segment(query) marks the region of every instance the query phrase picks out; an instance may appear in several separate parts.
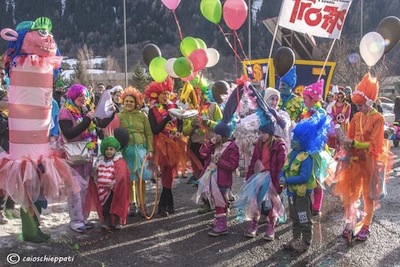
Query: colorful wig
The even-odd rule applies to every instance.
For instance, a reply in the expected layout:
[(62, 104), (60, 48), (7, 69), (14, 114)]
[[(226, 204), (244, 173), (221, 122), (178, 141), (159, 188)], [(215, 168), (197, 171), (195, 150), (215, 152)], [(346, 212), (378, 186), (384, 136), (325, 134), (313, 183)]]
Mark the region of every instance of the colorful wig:
[(89, 98), (89, 92), (86, 87), (81, 84), (74, 84), (70, 86), (67, 92), (67, 99), (72, 105), (74, 101), (74, 100), (79, 97), (82, 93), (85, 93), (87, 98)]
[(116, 149), (116, 151), (119, 151), (121, 148), (121, 146), (119, 142), (115, 137), (111, 136), (104, 138), (101, 143), (101, 151), (102, 155), (105, 155), (105, 151), (108, 147), (112, 147)]
[(161, 83), (155, 82), (150, 83), (144, 92), (145, 97), (150, 100), (157, 100), (159, 95), (165, 91), (173, 92), (174, 85), (174, 81), (169, 75), (165, 81)]
[(124, 101), (127, 96), (132, 96), (135, 100), (135, 104), (137, 109), (141, 107), (143, 107), (142, 106), (144, 102), (143, 94), (138, 90), (135, 88), (131, 86), (125, 88), (121, 96), (122, 101)]

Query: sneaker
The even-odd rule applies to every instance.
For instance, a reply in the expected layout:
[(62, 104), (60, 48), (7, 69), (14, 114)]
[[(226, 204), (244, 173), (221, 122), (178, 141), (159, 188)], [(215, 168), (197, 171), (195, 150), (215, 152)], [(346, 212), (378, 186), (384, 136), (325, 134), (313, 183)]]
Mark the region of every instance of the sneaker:
[(368, 238), (370, 234), (369, 227), (370, 226), (364, 225), (363, 225), (361, 229), (357, 234), (356, 236), (356, 240), (361, 241), (366, 241)]
[(119, 230), (123, 229), (123, 226), (119, 223), (118, 222), (115, 226), (115, 229)]
[(216, 216), (213, 230), (209, 232), (209, 235), (215, 237), (217, 237), (221, 235), (225, 235), (228, 234), (228, 231), (226, 214), (222, 215), (224, 216), (218, 215), (222, 217), (217, 217)]
[(111, 228), (108, 224), (104, 223), (101, 225), (101, 228), (107, 231), (110, 231), (111, 229)]
[(199, 214), (203, 214), (207, 213), (211, 211), (211, 208), (209, 204), (204, 203), (202, 204), (201, 205), (197, 212)]
[(244, 233), (245, 236), (247, 237), (254, 238), (256, 235), (258, 228), (258, 220), (254, 219), (253, 220), (249, 222), (247, 227)]
[(169, 216), (169, 214), (166, 208), (167, 207), (158, 207), (158, 213), (161, 217), (165, 217)]
[(275, 221), (271, 222), (267, 222), (266, 230), (264, 235), (263, 239), (269, 241), (273, 241), (275, 238)]
[(86, 226), (82, 226), (74, 229), (73, 227), (72, 230), (74, 230), (76, 232), (80, 233), (84, 233), (88, 231), (87, 230)]
[(310, 246), (310, 244), (308, 244), (302, 240), (298, 240), (294, 242), (291, 245), (292, 250), (299, 252), (303, 252), (308, 250)]
[(343, 230), (342, 235), (342, 237), (346, 238), (344, 239), (348, 239), (352, 238), (353, 232), (350, 228), (349, 230), (347, 227)]
[(138, 213), (139, 212), (138, 209), (138, 205), (137, 207), (136, 203), (131, 203), (129, 209), (128, 216), (131, 217), (135, 217)]

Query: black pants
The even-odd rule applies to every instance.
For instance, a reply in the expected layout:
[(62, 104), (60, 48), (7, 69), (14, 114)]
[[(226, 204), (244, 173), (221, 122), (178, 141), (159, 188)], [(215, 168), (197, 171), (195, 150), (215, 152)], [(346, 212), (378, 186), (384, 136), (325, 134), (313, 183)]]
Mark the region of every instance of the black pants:
[(112, 190), (108, 198), (104, 204), (103, 207), (102, 212), (103, 210), (104, 223), (110, 224), (110, 210), (113, 197), (113, 192)]

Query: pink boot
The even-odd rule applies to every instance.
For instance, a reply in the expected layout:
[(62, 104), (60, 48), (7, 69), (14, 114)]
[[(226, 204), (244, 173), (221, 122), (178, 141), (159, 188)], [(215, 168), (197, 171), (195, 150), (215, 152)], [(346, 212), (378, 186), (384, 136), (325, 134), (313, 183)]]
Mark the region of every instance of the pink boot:
[(244, 234), (245, 236), (253, 238), (255, 237), (258, 229), (258, 219), (253, 219), (253, 220), (249, 222)]
[(219, 214), (215, 215), (214, 229), (213, 230), (209, 232), (209, 235), (217, 237), (218, 236), (227, 234), (227, 218), (225, 213), (221, 213), (223, 214)]
[(275, 238), (275, 220), (272, 220), (267, 222), (266, 230), (263, 238), (264, 240), (273, 241)]

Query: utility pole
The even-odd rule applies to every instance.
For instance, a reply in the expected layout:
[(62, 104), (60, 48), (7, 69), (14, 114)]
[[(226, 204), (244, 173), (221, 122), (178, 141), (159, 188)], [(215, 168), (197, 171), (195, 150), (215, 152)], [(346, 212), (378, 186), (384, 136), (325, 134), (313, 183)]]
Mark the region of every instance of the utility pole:
[(252, 20), (251, 15), (251, 0), (248, 0), (248, 56), (251, 61), (251, 24)]
[(363, 36), (363, 0), (361, 0), (360, 3), (360, 28), (361, 40)]
[(123, 0), (123, 7), (124, 25), (124, 52), (125, 70), (125, 89), (128, 85), (128, 81), (127, 64), (127, 45), (126, 28), (126, 0)]

